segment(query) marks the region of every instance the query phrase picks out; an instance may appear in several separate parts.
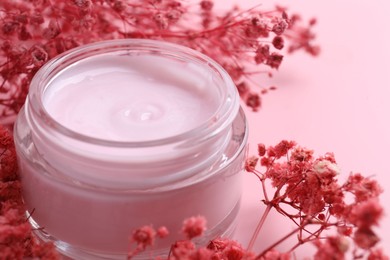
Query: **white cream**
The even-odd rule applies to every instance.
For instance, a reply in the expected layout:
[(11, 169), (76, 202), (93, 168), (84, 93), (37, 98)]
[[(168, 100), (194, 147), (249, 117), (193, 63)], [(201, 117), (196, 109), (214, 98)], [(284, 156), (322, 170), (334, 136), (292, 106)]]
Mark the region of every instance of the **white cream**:
[(140, 56), (101, 56), (93, 57), (75, 64), (63, 71), (49, 83), (44, 94), (44, 105), (47, 111), (53, 118), (64, 126), (76, 132), (101, 139), (117, 141), (145, 141), (161, 139), (178, 135), (195, 128), (212, 117), (218, 107), (217, 93), (210, 85), (212, 79), (208, 72), (197, 67), (193, 64), (169, 60), (165, 58), (144, 55)]

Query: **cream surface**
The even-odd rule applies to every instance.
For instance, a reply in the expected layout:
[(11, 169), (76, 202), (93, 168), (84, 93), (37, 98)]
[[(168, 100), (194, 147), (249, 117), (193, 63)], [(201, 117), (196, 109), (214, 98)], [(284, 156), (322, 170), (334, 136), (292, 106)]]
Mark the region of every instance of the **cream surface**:
[(89, 136), (107, 140), (124, 141), (150, 141), (174, 136), (183, 133), (199, 126), (211, 118), (218, 107), (218, 91), (209, 87), (213, 80), (207, 71), (192, 63), (173, 61), (163, 57), (158, 57), (145, 54), (137, 56), (127, 55), (120, 56), (106, 55), (96, 56), (81, 61), (63, 71), (51, 81), (45, 91), (43, 100), (45, 108), (54, 119), (64, 126), (76, 132)]

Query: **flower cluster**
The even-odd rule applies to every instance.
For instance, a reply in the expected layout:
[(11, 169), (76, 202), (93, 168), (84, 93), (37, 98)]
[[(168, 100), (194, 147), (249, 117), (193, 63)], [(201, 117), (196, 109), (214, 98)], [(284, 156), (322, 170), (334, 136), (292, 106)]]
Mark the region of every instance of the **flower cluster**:
[(136, 255), (142, 252), (149, 246), (153, 246), (153, 245), (155, 241), (156, 237), (161, 238), (168, 236), (169, 232), (167, 228), (163, 226), (155, 230), (152, 225), (148, 225), (139, 228), (134, 231), (132, 236), (131, 243), (135, 242), (136, 244), (136, 248), (128, 252), (128, 259), (132, 258)]
[[(340, 172), (333, 154), (329, 153), (317, 158), (313, 157), (313, 151), (308, 149), (297, 146), (295, 142), (289, 141), (282, 141), (278, 144), (267, 148), (262, 144), (258, 144), (258, 155), (247, 159), (246, 170), (256, 175), (260, 180), (264, 194), (264, 203), (267, 207), (249, 246), (251, 248), (270, 210), (274, 209), (294, 222), (297, 228), (282, 238), (259, 255), (264, 256), (272, 249), (289, 237), (296, 234), (298, 238), (297, 244), (292, 247), (289, 253), (302, 244), (308, 242), (312, 242), (318, 250), (315, 255), (315, 259), (344, 259), (348, 251), (356, 259), (367, 257), (371, 259), (388, 259), (376, 245), (380, 240), (374, 231), (374, 227), (378, 225), (380, 219), (383, 215), (383, 209), (379, 202), (379, 196), (382, 190), (377, 182), (358, 173), (351, 174), (345, 183), (340, 184), (337, 178)], [(266, 184), (269, 180), (275, 192), (272, 197), (267, 194)], [(334, 233), (324, 238), (325, 229), (328, 233), (331, 228), (335, 229)]]
[(17, 164), (14, 144), (11, 134), (4, 128), (0, 126), (0, 259), (22, 259), (28, 257), (42, 259), (60, 259), (52, 243), (39, 243), (32, 235), (32, 229), (25, 216), (25, 210), (21, 194), (21, 185), (17, 175)]
[[(373, 228), (378, 225), (383, 213), (383, 209), (379, 202), (379, 196), (382, 190), (376, 181), (370, 178), (364, 177), (360, 173), (351, 174), (343, 184), (339, 183), (337, 178), (340, 172), (333, 154), (328, 153), (315, 159), (313, 151), (296, 145), (296, 142), (283, 140), (276, 145), (266, 148), (264, 144), (258, 144), (258, 156), (249, 157), (246, 164), (246, 171), (255, 174), (260, 180), (264, 197), (263, 202), (267, 207), (257, 227), (247, 248), (242, 247), (237, 241), (224, 238), (217, 238), (211, 241), (204, 247), (197, 247), (190, 239), (201, 235), (205, 229), (205, 219), (201, 217), (193, 217), (185, 220), (182, 229), (187, 239), (175, 242), (172, 246), (168, 259), (178, 259), (199, 260), (208, 259), (255, 260), (294, 259), (293, 253), (296, 248), (306, 243), (312, 243), (317, 249), (313, 259), (346, 259), (349, 255), (351, 259), (390, 260), (376, 244), (380, 241)], [(275, 210), (292, 221), (296, 225), (294, 229), (260, 253), (250, 252), (271, 209)], [(286, 252), (278, 252), (276, 247), (293, 235), (297, 236), (297, 243)], [(268, 194), (265, 182), (270, 182), (275, 191), (271, 198)], [(148, 232), (155, 236), (156, 232)], [(334, 232), (330, 233), (331, 228)]]
[[(204, 260), (213, 259), (217, 260), (228, 259), (234, 260), (245, 259), (254, 259), (254, 254), (247, 251), (237, 242), (226, 238), (217, 238), (209, 242), (207, 246), (198, 248), (192, 239), (202, 236), (204, 231), (206, 230), (206, 219), (202, 216), (196, 216), (184, 220), (182, 229), (185, 239), (177, 241), (171, 246), (167, 259), (172, 260), (181, 260), (185, 259), (190, 260)], [(161, 238), (158, 231), (165, 227), (154, 230), (152, 226), (145, 226), (136, 230), (134, 234), (143, 233), (141, 240), (134, 238), (133, 241), (135, 241), (137, 245), (136, 249), (128, 254), (128, 259), (132, 259), (137, 254), (145, 250), (146, 246), (153, 246), (154, 241), (157, 237)], [(166, 259), (161, 256), (156, 259)]]
[(287, 53), (302, 49), (313, 55), (318, 55), (319, 47), (312, 44), (314, 36), (311, 30), (314, 21), (303, 27), (297, 14), (288, 17), (284, 8), (278, 7), (270, 11), (265, 11), (254, 9), (243, 11), (236, 7), (221, 16), (213, 10), (213, 2), (209, 0), (201, 0), (196, 6), (185, 1), (173, 0), (153, 0), (149, 1), (137, 0), (73, 0), (69, 1), (55, 0), (5, 0), (0, 2), (0, 118), (3, 124), (12, 122), (13, 118), (24, 103), (31, 80), (38, 69), (50, 59), (63, 52), (77, 46), (96, 41), (121, 38), (144, 38), (168, 41), (181, 44), (200, 51), (213, 58), (222, 65), (233, 78), (245, 103), (256, 111), (261, 105), (260, 94), (275, 87), (264, 87), (260, 90), (252, 87), (248, 77), (254, 73), (269, 73), (261, 69), (252, 69), (253, 65), (260, 64), (276, 70), (280, 65), (284, 56), (278, 52), (285, 46), (285, 40), (291, 43)]

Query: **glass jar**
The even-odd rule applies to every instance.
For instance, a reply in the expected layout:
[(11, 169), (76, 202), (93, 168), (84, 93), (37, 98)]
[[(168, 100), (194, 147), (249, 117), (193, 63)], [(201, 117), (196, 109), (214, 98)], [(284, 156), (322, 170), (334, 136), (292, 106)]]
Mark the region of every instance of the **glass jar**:
[[(180, 233), (182, 221), (189, 217), (201, 215), (207, 219), (207, 231), (196, 243), (205, 244), (214, 237), (231, 235), (239, 207), (241, 192), (241, 172), (243, 168), (248, 131), (244, 114), (239, 105), (239, 97), (235, 86), (228, 74), (214, 61), (203, 54), (182, 46), (159, 41), (127, 39), (100, 42), (79, 47), (54, 58), (38, 71), (31, 84), (27, 100), (17, 119), (14, 132), (24, 199), (31, 222), (38, 237), (46, 241), (52, 241), (61, 253), (75, 259), (123, 259), (130, 247), (129, 240), (133, 230), (142, 226), (151, 224), (155, 227), (166, 226), (171, 233), (167, 238), (157, 240), (150, 250), (154, 256), (167, 254), (172, 242), (185, 238)], [(150, 258), (150, 252), (144, 252), (138, 258)]]

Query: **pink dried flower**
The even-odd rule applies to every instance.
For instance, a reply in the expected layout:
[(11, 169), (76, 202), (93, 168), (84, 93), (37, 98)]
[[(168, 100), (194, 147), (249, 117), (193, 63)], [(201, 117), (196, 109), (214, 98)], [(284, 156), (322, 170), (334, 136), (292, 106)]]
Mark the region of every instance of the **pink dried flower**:
[(351, 223), (360, 228), (368, 228), (374, 225), (378, 225), (380, 220), (383, 215), (383, 209), (381, 205), (379, 203), (378, 199), (374, 198), (368, 200), (358, 204), (352, 208), (351, 212), (348, 215), (348, 219)]
[(266, 153), (266, 148), (264, 144), (258, 144), (258, 154), (260, 157), (265, 155)]
[[(271, 254), (271, 250), (291, 236), (297, 234), (298, 238), (297, 244), (291, 250), (307, 242), (314, 242), (318, 249), (314, 259), (326, 259), (330, 258), (343, 259), (349, 244), (348, 240), (363, 251), (360, 256), (367, 256), (379, 240), (372, 228), (379, 223), (379, 219), (383, 216), (383, 207), (379, 204), (378, 197), (382, 190), (376, 182), (359, 174), (352, 174), (345, 184), (339, 184), (337, 178), (341, 172), (332, 153), (328, 153), (315, 159), (311, 150), (297, 146), (295, 142), (283, 140), (275, 146), (266, 147), (262, 144), (258, 146), (258, 157), (253, 156), (247, 161), (245, 169), (255, 174), (260, 180), (264, 196), (263, 203), (267, 206), (247, 248), (251, 249), (271, 209), (275, 210), (292, 220), (297, 228), (270, 246), (257, 256), (257, 259), (261, 259)], [(322, 232), (333, 227), (338, 232), (339, 236), (329, 236), (323, 241)], [(275, 192), (273, 196), (268, 195), (269, 190), (265, 185), (270, 180)], [(259, 158), (264, 171), (259, 171), (256, 166)], [(355, 201), (350, 204), (348, 193), (355, 195)]]
[(16, 173), (17, 171), (17, 163), (15, 150), (11, 148), (3, 151), (2, 151), (0, 147), (0, 180), (5, 181), (11, 181), (16, 179), (17, 177)]
[(268, 25), (268, 21), (258, 15), (257, 15), (253, 17), (252, 17), (250, 21), (247, 22), (243, 28), (245, 33), (245, 36), (250, 39), (264, 38), (268, 38), (270, 30), (269, 31)]
[(258, 46), (256, 50), (254, 59), (257, 65), (258, 64), (265, 63), (268, 59), (270, 55), (270, 47), (271, 46), (262, 44)]
[(313, 26), (317, 23), (317, 19), (315, 18), (311, 18), (309, 21), (309, 26)]
[(237, 85), (237, 89), (239, 93), (240, 96), (243, 97), (247, 95), (249, 91), (249, 88), (246, 82), (242, 82)]
[(90, 0), (74, 0), (74, 4), (78, 7), (82, 9), (86, 9), (90, 8), (92, 4)]
[(272, 68), (278, 69), (281, 64), (281, 63), (283, 59), (283, 55), (279, 55), (281, 54), (274, 52), (272, 53), (271, 53), (266, 61), (267, 66), (268, 65)]
[(53, 243), (35, 243), (31, 250), (31, 253), (34, 258), (34, 259), (51, 260), (58, 260), (62, 259), (58, 252), (57, 252), (55, 247)]
[[(115, 0), (105, 1), (75, 0), (69, 1), (53, 0), (48, 4), (44, 4), (40, 1), (21, 1), (3, 0), (0, 15), (0, 36), (3, 41), (0, 51), (0, 115), (5, 119), (16, 114), (24, 103), (30, 81), (38, 69), (51, 58), (76, 46), (102, 40), (122, 38), (143, 38), (164, 40), (184, 45), (202, 52), (219, 62), (231, 75), (237, 85), (246, 82), (249, 87), (250, 96), (242, 95), (243, 100), (255, 110), (262, 104), (253, 83), (247, 78), (253, 74), (253, 65), (256, 64), (276, 70), (282, 62), (282, 55), (274, 51), (282, 48), (285, 40), (289, 45), (289, 52), (302, 49), (316, 56), (320, 48), (312, 44), (315, 35), (310, 31), (314, 23), (302, 26), (297, 19), (288, 19), (285, 9), (277, 7), (273, 10), (262, 10), (255, 8), (243, 11), (235, 7), (223, 14), (215, 13), (212, 0), (201, 0), (197, 6), (183, 1), (170, 1)], [(274, 37), (273, 44), (265, 43), (273, 41), (268, 37)], [(264, 73), (260, 67), (258, 73)], [(187, 21), (194, 21), (191, 25)]]
[(21, 184), (19, 180), (14, 180), (16, 181), (4, 181), (6, 182), (0, 181), (0, 201), (11, 200), (19, 200), (21, 197)]
[(145, 225), (133, 231), (133, 232), (130, 243), (136, 242), (136, 246), (133, 250), (129, 250), (127, 255), (127, 259), (131, 259), (138, 254), (142, 252), (149, 246), (153, 246), (155, 242), (156, 238), (164, 238), (169, 235), (169, 232), (167, 228), (163, 226), (158, 228), (157, 230), (154, 229), (152, 225)]
[(378, 236), (374, 233), (372, 229), (363, 227), (364, 228), (359, 228), (354, 234), (353, 239), (356, 245), (363, 249), (369, 249), (375, 246), (379, 241), (380, 240)]
[(349, 178), (345, 186), (346, 191), (348, 191), (355, 195), (355, 201), (358, 202), (364, 201), (370, 198), (374, 197), (378, 197), (381, 192), (382, 194), (382, 189), (379, 185), (376, 180), (371, 179), (363, 177), (361, 174), (357, 173), (349, 176)]
[[(216, 259), (216, 260), (219, 258), (211, 251), (206, 248), (202, 247), (201, 247), (199, 248), (198, 248), (190, 254), (189, 259), (194, 260), (201, 260)], [(180, 259), (186, 259), (184, 258), (177, 258)], [(228, 259), (232, 259), (234, 258), (230, 258)]]
[(195, 217), (191, 217), (185, 220), (184, 220), (182, 229), (183, 235), (184, 233), (187, 239), (191, 239), (195, 237), (201, 236), (206, 229), (206, 219), (202, 216), (197, 216)]
[[(283, 34), (284, 32), (288, 27), (287, 17), (284, 17), (284, 19), (278, 21), (274, 24), (272, 28), (272, 32), (273, 32), (278, 36)], [(286, 15), (285, 11), (284, 13), (283, 11), (283, 15)]]
[(210, 242), (207, 247), (212, 253), (213, 251), (213, 258), (210, 259), (227, 259), (236, 260), (245, 259), (249, 260), (251, 259), (255, 259), (255, 258), (254, 254), (245, 249), (237, 242), (236, 241), (224, 238), (218, 238), (211, 241)]
[(383, 253), (382, 249), (374, 249), (373, 251), (372, 249), (367, 259), (368, 260), (389, 260), (390, 258)]
[(292, 151), (291, 155), (291, 159), (292, 161), (303, 162), (308, 162), (312, 160), (313, 159), (313, 155), (314, 151), (313, 150), (309, 150), (301, 147), (297, 147)]
[(194, 244), (194, 243), (189, 240), (185, 240), (181, 241), (176, 241), (171, 247), (169, 255), (169, 259), (175, 260), (176, 258), (177, 260), (184, 259), (191, 259), (190, 256), (195, 250), (196, 248)]
[(256, 167), (258, 162), (258, 158), (254, 156), (249, 157), (246, 161), (245, 168), (248, 172), (255, 170)]
[(211, 0), (202, 0), (200, 3), (201, 9), (205, 11), (211, 11), (211, 8), (212, 10), (214, 4), (213, 3)]
[(156, 230), (158, 231), (156, 232), (158, 237), (163, 238), (168, 236), (169, 234), (169, 233), (168, 229), (164, 226), (160, 227)]
[(127, 257), (128, 260), (131, 259), (138, 254), (146, 249), (147, 246), (151, 246), (154, 244), (157, 234), (156, 230), (150, 225), (145, 225), (133, 231), (133, 233), (131, 239), (131, 243), (134, 242), (136, 243), (136, 248), (132, 250), (129, 250)]
[(336, 259), (340, 260), (345, 259), (345, 254), (349, 248), (349, 244), (345, 237), (339, 237), (341, 236), (333, 237), (335, 236), (331, 236), (322, 241), (320, 240), (316, 240), (313, 244), (317, 247), (317, 251), (314, 257), (315, 260)]
[(154, 228), (150, 225), (148, 225), (137, 229), (133, 232), (132, 239), (136, 242), (139, 247), (143, 248), (153, 245), (156, 237), (156, 232)]
[(279, 50), (283, 49), (284, 45), (284, 41), (283, 37), (279, 36), (275, 36), (277, 37), (274, 37), (272, 41), (272, 45), (277, 49)]
[(278, 159), (286, 155), (288, 151), (296, 145), (297, 144), (293, 141), (292, 141), (283, 140), (274, 147), (270, 147), (268, 151), (268, 154), (271, 154), (271, 150), (275, 158)]
[(248, 107), (252, 108), (253, 111), (257, 111), (260, 108), (261, 104), (261, 100), (260, 96), (256, 93), (249, 93), (245, 99), (245, 103)]
[(26, 241), (30, 234), (31, 228), (29, 223), (24, 222), (18, 225), (0, 224), (0, 259), (22, 259), (24, 255), (25, 250), (24, 245), (24, 241)]

